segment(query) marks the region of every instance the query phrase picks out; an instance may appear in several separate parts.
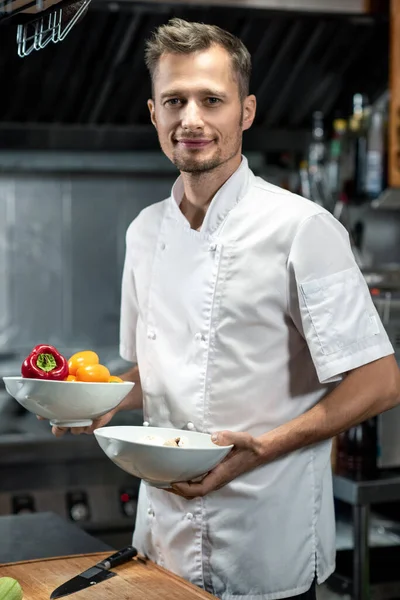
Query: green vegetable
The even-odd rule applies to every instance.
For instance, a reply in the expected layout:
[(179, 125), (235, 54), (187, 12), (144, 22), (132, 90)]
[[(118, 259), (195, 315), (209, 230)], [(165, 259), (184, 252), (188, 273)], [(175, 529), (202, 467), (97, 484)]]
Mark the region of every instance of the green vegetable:
[(23, 592), (21, 587), (18, 581), (12, 578), (8, 577), (2, 577), (0, 580), (0, 600), (22, 600), (23, 596)]

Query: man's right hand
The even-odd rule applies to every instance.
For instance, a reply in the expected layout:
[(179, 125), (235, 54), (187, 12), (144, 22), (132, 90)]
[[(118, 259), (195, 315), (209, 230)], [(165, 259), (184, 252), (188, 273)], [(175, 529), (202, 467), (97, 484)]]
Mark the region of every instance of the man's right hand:
[[(137, 365), (125, 373), (119, 376), (125, 381), (132, 381), (136, 383), (132, 390), (117, 407), (100, 417), (94, 420), (91, 426), (85, 427), (64, 428), (55, 426), (52, 427), (52, 433), (57, 437), (62, 437), (65, 433), (69, 431), (74, 435), (78, 435), (83, 433), (88, 434), (92, 434), (95, 429), (102, 427), (108, 424), (116, 413), (122, 410), (132, 410), (142, 408), (143, 402), (142, 391), (139, 371)], [(43, 418), (38, 416), (38, 419), (43, 420)]]
[[(55, 437), (61, 437), (69, 431), (74, 435), (85, 434), (93, 434), (94, 430), (98, 428), (102, 427), (108, 424), (111, 420), (117, 411), (115, 410), (110, 411), (102, 416), (94, 420), (91, 426), (83, 427), (78, 427), (66, 428), (55, 426), (52, 427), (52, 432)], [(42, 417), (36, 417), (40, 420), (46, 420)]]

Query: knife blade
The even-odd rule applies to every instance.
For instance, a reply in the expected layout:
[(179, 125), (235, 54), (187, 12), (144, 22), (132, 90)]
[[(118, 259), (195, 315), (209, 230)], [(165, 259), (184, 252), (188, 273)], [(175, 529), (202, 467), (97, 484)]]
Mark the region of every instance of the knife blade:
[(127, 562), (137, 555), (137, 550), (132, 546), (128, 546), (105, 559), (64, 583), (53, 591), (50, 598), (52, 600), (64, 597), (100, 583), (118, 575), (110, 570), (110, 569)]

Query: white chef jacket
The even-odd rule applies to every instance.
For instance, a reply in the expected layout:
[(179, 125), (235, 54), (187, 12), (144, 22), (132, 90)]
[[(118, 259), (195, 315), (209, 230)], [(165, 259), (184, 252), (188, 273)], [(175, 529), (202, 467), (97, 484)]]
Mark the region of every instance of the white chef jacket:
[[(120, 353), (123, 358), (139, 364), (144, 398), (144, 419), (151, 426), (182, 428), (206, 432), (230, 430), (259, 436), (306, 412), (318, 402), (347, 371), (394, 352), (384, 330), (350, 248), (347, 232), (330, 213), (308, 200), (270, 184), (253, 175), (244, 156), (240, 167), (214, 196), (200, 231), (193, 230), (179, 208), (183, 193), (183, 182), (178, 178), (168, 199), (144, 209), (129, 227), (122, 290)], [(224, 600), (265, 600), (288, 597), (308, 591), (316, 575), (321, 583), (335, 570), (335, 532), (330, 460), (331, 441), (326, 441), (282, 457), (240, 477), (207, 497), (188, 500), (142, 483), (133, 544), (154, 561)]]

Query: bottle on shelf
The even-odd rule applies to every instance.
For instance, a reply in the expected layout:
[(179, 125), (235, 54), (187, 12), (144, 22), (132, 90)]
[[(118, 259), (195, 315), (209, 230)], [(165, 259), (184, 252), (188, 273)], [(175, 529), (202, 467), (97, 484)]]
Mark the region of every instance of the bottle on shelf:
[(346, 194), (351, 202), (360, 202), (366, 198), (365, 189), (367, 165), (367, 147), (368, 125), (370, 112), (370, 108), (367, 104), (367, 98), (363, 95), (358, 93), (353, 96), (353, 113), (349, 120), (348, 145), (348, 168), (345, 188)]
[(325, 155), (325, 142), (324, 119), (324, 114), (320, 111), (315, 111), (312, 115), (312, 140), (309, 149), (309, 168), (322, 166), (324, 165)]
[(346, 141), (347, 121), (341, 118), (334, 118), (332, 125), (332, 136), (329, 145), (329, 154), (326, 167), (326, 177), (329, 201), (325, 206), (334, 215), (339, 209), (339, 213), (343, 212), (344, 205), (343, 198), (343, 190), (344, 164), (346, 148)]
[(376, 418), (371, 418), (361, 423), (338, 435), (336, 441), (336, 451), (335, 472), (340, 475), (346, 476), (356, 480), (363, 480), (374, 479), (377, 474), (377, 425)]
[(376, 198), (383, 192), (385, 185), (385, 130), (385, 117), (383, 111), (378, 108), (371, 113), (370, 125), (368, 135), (366, 166), (365, 191), (368, 198), (372, 200)]
[(315, 111), (312, 116), (312, 129), (311, 142), (308, 151), (308, 166), (310, 190), (310, 199), (322, 206), (329, 204), (330, 198), (325, 168), (326, 156), (324, 121), (324, 114), (320, 111)]
[(344, 119), (338, 118), (333, 120), (333, 133), (330, 142), (328, 168), (327, 166), (328, 176), (328, 183), (330, 192), (335, 200), (338, 198), (342, 190), (343, 168), (343, 159), (345, 152), (345, 146), (347, 127), (347, 121)]
[(298, 193), (305, 198), (311, 199), (310, 183), (308, 166), (308, 162), (305, 160), (301, 160), (299, 167), (299, 189)]

